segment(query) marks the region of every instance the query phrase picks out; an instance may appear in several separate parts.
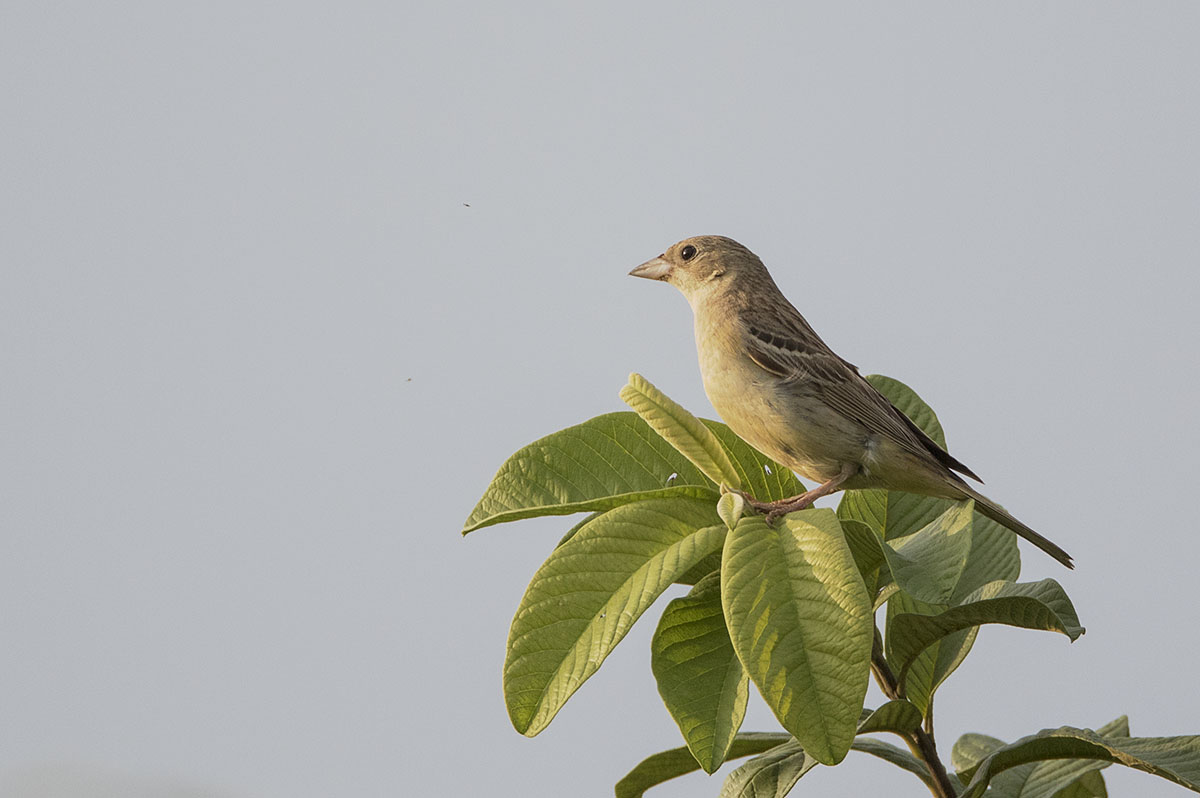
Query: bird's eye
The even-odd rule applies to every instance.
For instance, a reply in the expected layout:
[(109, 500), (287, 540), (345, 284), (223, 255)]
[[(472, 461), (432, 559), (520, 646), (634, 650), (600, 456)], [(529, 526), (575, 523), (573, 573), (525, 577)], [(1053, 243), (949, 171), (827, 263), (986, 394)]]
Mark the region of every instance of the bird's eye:
[(681, 249), (680, 254), (683, 261), (688, 261), (695, 257), (697, 250), (693, 245), (686, 245)]

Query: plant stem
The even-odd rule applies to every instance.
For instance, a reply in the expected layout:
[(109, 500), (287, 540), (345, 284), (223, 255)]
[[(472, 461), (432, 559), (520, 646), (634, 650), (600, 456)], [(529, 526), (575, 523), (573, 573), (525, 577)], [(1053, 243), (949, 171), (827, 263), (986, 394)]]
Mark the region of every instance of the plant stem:
[[(930, 787), (931, 791), (936, 798), (956, 798), (956, 791), (938, 754), (933, 736), (923, 728), (919, 727), (912, 732), (903, 736), (913, 754), (925, 764), (931, 778)], [(886, 697), (895, 700), (903, 698), (898, 686), (898, 681), (884, 657), (880, 636), (876, 630), (871, 667), (876, 680)]]

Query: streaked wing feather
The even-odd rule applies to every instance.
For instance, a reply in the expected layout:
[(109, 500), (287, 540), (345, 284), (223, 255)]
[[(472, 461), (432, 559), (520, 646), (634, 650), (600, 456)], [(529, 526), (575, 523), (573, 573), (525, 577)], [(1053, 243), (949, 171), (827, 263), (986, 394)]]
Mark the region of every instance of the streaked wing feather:
[[(760, 368), (785, 380), (803, 382), (834, 410), (857, 421), (871, 432), (893, 440), (918, 455), (930, 456), (947, 467), (961, 466), (969, 474), (969, 470), (942, 450), (859, 374), (855, 366), (836, 355), (793, 309), (796, 318), (787, 318), (788, 324), (774, 318), (769, 325), (760, 318), (743, 324), (743, 337), (748, 355)], [(781, 332), (777, 327), (792, 328)]]
[(757, 341), (748, 341), (746, 348), (747, 353), (753, 362), (766, 372), (783, 379), (789, 379), (794, 373), (795, 364), (786, 357), (780, 357), (778, 352), (773, 347), (760, 345)]

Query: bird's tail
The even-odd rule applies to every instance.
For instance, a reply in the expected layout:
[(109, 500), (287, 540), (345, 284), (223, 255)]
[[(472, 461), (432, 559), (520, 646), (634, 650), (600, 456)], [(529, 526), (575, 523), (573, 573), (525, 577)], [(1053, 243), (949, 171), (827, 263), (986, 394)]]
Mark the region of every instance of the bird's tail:
[(1057, 545), (1020, 521), (986, 497), (965, 485), (958, 486), (975, 501), (976, 509), (986, 517), (1002, 525), (1030, 542), (1068, 568), (1074, 568), (1071, 556)]

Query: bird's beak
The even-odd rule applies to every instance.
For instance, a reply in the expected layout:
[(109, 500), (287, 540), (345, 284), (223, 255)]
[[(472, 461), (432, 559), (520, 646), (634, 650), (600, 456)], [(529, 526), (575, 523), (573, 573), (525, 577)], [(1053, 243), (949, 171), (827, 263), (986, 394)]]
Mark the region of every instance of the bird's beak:
[(670, 274), (671, 270), (671, 265), (662, 255), (638, 266), (628, 273), (633, 276), (656, 280), (666, 280)]

